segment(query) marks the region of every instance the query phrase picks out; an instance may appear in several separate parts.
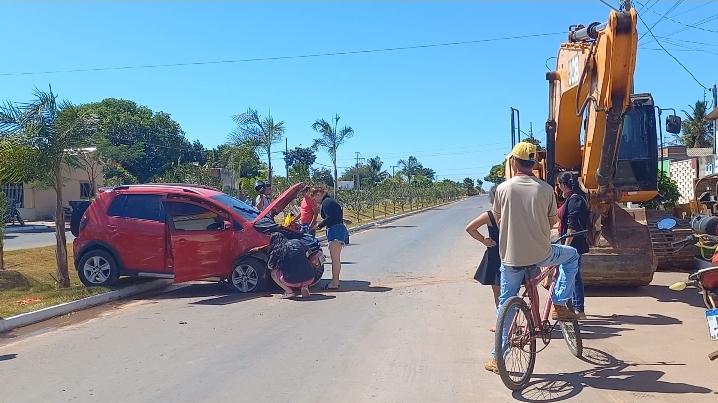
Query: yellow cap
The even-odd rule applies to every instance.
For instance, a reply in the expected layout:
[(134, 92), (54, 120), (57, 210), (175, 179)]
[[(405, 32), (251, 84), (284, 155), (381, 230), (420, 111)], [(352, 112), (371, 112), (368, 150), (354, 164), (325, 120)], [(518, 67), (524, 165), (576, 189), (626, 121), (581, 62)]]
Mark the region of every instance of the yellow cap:
[(528, 161), (536, 161), (537, 150), (536, 145), (528, 142), (520, 142), (515, 145), (510, 153), (505, 157), (508, 159), (513, 156), (518, 159)]

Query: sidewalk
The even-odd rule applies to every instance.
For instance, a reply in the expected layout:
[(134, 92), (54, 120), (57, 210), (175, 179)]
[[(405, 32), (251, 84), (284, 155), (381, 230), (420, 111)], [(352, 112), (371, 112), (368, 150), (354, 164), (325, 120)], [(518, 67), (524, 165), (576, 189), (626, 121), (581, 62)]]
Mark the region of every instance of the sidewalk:
[(53, 232), (56, 230), (54, 221), (27, 221), (23, 227), (17, 224), (7, 225), (4, 230), (5, 234), (18, 233), (30, 233), (49, 232)]

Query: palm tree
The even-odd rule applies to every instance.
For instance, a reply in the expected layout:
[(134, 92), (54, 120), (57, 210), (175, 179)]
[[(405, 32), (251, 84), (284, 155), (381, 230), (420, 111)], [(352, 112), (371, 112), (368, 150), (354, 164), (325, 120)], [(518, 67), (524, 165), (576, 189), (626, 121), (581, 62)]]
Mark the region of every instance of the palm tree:
[(261, 149), (266, 152), (268, 163), (268, 172), (267, 176), (268, 184), (271, 185), (272, 181), (272, 177), (271, 146), (282, 139), (285, 129), (283, 121), (275, 122), (270, 113), (267, 117), (263, 118), (259, 115), (257, 111), (250, 108), (245, 113), (233, 116), (233, 119), (238, 126), (229, 138), (234, 145), (241, 146), (250, 146)]
[(686, 117), (682, 124), (682, 133), (680, 136), (679, 141), (688, 147), (712, 147), (713, 141), (711, 128), (712, 123), (706, 119), (707, 111), (707, 105), (705, 101), (697, 101), (694, 106), (690, 106), (691, 110), (690, 114), (684, 110), (682, 111)]
[(4, 161), (0, 166), (0, 181), (23, 182), (38, 182), (52, 188), (56, 195), (55, 223), (56, 227), (56, 257), (57, 265), (56, 280), (59, 288), (66, 288), (70, 286), (63, 205), (64, 167), (71, 161), (74, 151), (85, 146), (96, 130), (98, 122), (97, 118), (66, 101), (58, 102), (51, 88), (48, 92), (36, 90), (34, 94), (35, 100), (22, 104), (6, 103), (0, 107), (0, 160)]
[(411, 156), (406, 160), (399, 160), (397, 164), (400, 169), (399, 173), (405, 175), (408, 182), (412, 182), (413, 177), (415, 176), (422, 167), (418, 160), (415, 156)]
[(334, 126), (322, 118), (317, 120), (312, 124), (312, 129), (319, 133), (321, 137), (314, 140), (313, 149), (322, 148), (327, 151), (333, 164), (334, 194), (336, 198), (338, 176), (337, 169), (337, 152), (338, 148), (354, 135), (354, 130), (349, 126), (345, 126), (338, 130), (338, 123), (340, 117), (337, 113), (333, 119)]

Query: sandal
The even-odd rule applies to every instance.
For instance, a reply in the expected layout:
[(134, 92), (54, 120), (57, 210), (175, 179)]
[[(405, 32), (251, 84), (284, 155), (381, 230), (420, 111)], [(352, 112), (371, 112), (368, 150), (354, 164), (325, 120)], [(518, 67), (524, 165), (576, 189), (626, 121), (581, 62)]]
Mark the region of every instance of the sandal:
[(285, 293), (277, 297), (280, 299), (287, 299), (292, 298), (296, 296), (294, 293), (286, 293), (285, 291)]

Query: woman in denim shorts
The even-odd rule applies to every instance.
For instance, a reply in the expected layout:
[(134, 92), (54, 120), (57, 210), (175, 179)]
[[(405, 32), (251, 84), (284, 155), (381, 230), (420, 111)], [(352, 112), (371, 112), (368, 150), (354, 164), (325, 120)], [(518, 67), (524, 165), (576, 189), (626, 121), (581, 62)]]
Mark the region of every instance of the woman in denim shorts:
[(322, 220), (317, 226), (318, 229), (327, 227), (327, 237), (332, 265), (332, 280), (326, 285), (326, 289), (340, 289), (341, 256), (342, 247), (349, 244), (349, 232), (344, 223), (343, 216), (343, 210), (340, 204), (334, 199), (327, 194), (325, 194), (322, 200), (321, 205), (320, 212)]

